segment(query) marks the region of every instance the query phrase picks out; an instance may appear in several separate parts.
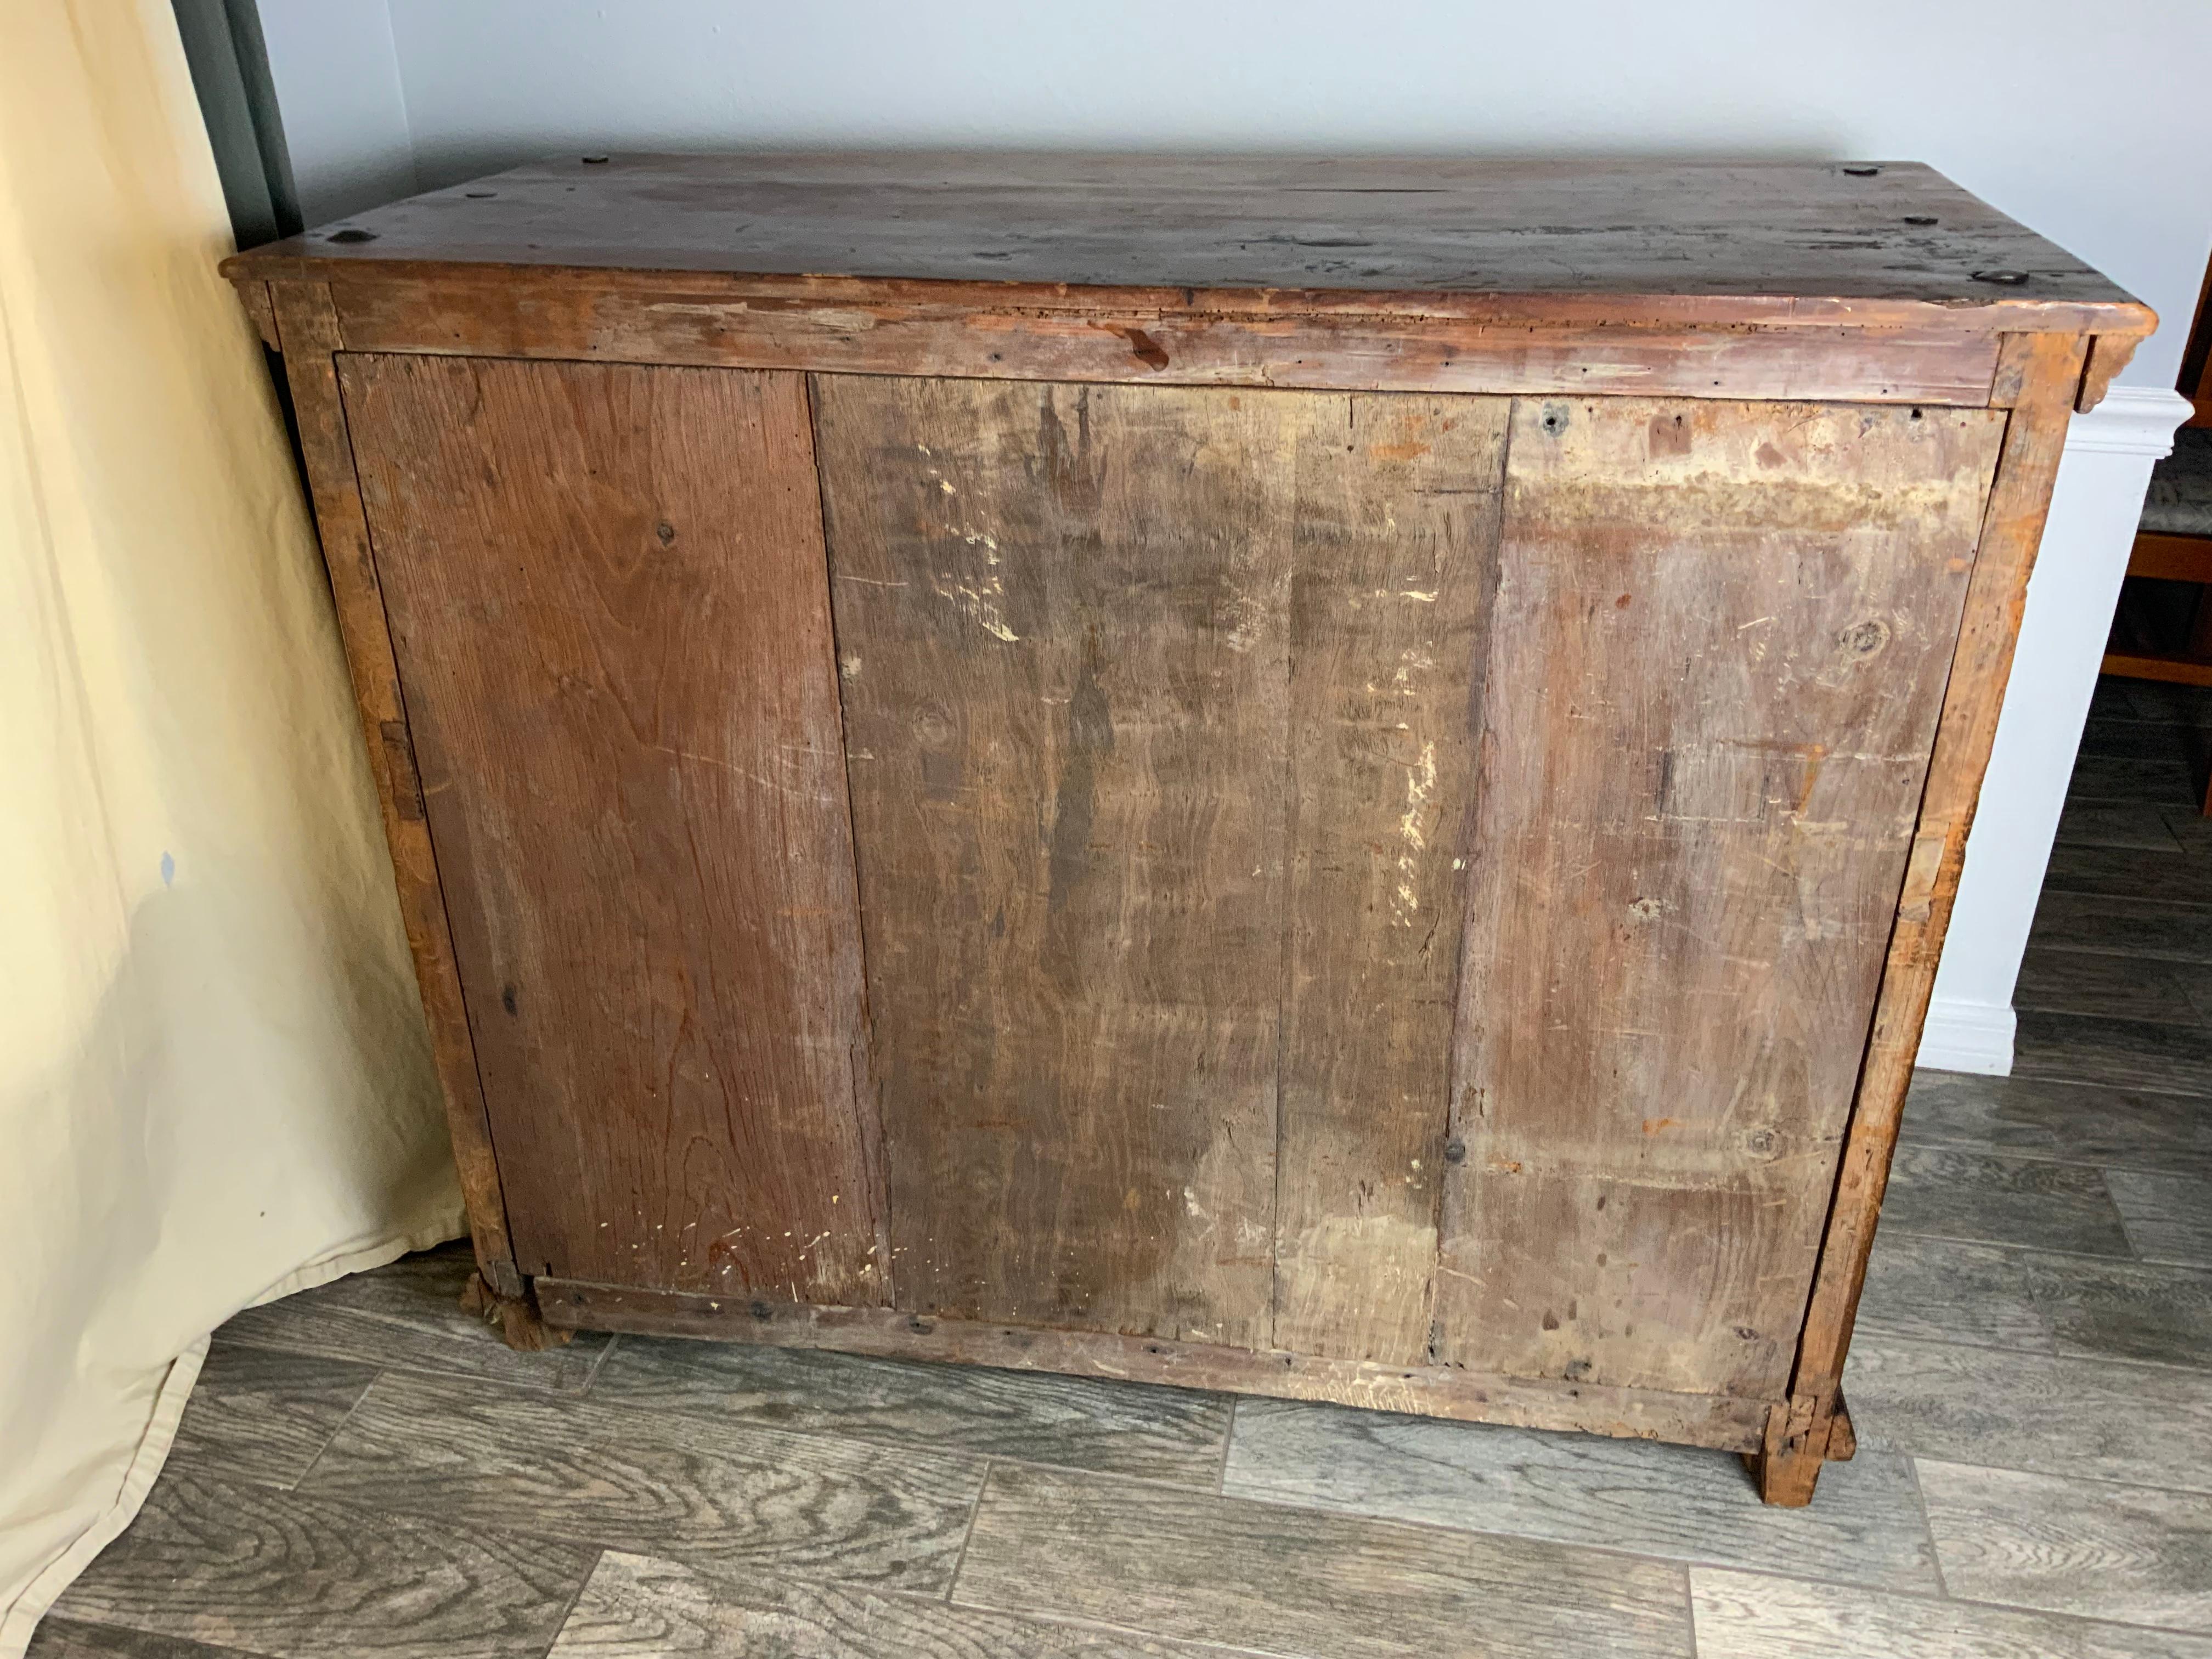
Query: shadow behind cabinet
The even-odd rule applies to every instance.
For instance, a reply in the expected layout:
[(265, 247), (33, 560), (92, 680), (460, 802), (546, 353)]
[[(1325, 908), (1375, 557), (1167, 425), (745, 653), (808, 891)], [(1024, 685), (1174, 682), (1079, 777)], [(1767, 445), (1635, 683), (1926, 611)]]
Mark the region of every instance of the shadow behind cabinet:
[[(1148, 164), (1031, 159), (668, 158), (530, 168), (236, 259), (229, 269), (286, 356), (488, 1280), (515, 1318), (1108, 1374), (1701, 1443), (1757, 1454), (1771, 1499), (1804, 1502), (1822, 1457), (1849, 1452), (1835, 1382), (2063, 423), (2148, 325), (2141, 307), (1923, 169), (1655, 169), (1626, 179), (1454, 163)], [(1968, 283), (1919, 237), (1926, 277), (1867, 276), (1807, 231), (1736, 257), (1811, 264), (1827, 287), (1776, 305), (1776, 272), (1692, 271), (1693, 298), (1654, 291), (1674, 220), (1732, 180), (1747, 222), (1811, 212), (1849, 230), (1940, 200), (1966, 257), (2027, 264), (2027, 301), (1911, 291)], [(1479, 263), (1591, 205), (1560, 182), (1654, 216), (1605, 294), (1447, 287), (1423, 263)], [(1118, 189), (1192, 234), (1103, 240)], [(1022, 216), (1060, 225), (981, 283), (966, 268)], [(900, 278), (821, 276), (839, 236)], [(1379, 245), (1356, 282), (1299, 247)], [(1223, 216), (1271, 227), (1239, 250)]]

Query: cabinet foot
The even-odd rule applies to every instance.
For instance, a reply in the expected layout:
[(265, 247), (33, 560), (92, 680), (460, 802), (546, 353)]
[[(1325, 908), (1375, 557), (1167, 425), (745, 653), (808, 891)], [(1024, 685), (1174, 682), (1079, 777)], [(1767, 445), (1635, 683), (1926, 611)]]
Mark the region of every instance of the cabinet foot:
[(1764, 1503), (1780, 1507), (1803, 1507), (1811, 1501), (1822, 1467), (1828, 1462), (1849, 1461), (1856, 1451), (1856, 1433), (1840, 1390), (1832, 1397), (1824, 1413), (1813, 1402), (1796, 1402), (1795, 1410), (1778, 1406), (1769, 1427), (1766, 1448), (1743, 1456)]
[(533, 1302), (526, 1297), (503, 1297), (491, 1289), (480, 1273), (472, 1273), (459, 1298), (462, 1309), (495, 1328), (508, 1347), (520, 1352), (534, 1352), (564, 1345), (573, 1340), (573, 1330), (549, 1326), (541, 1320)]

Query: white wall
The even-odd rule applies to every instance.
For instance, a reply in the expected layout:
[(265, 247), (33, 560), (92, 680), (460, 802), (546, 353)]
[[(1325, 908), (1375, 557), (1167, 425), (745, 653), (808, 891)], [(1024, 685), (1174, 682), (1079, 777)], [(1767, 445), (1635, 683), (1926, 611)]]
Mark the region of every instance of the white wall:
[[(403, 170), (432, 188), (546, 153), (595, 149), (943, 146), (1844, 156), (1923, 160), (2104, 270), (2168, 319), (2123, 379), (2137, 388), (2171, 387), (2212, 235), (2212, 102), (2201, 95), (2212, 61), (2212, 3), (2187, 0), (1863, 0), (1846, 9), (1750, 0), (1582, 0), (1571, 4), (1431, 0), (1355, 7), (1305, 0), (1131, 0), (1077, 9), (998, 0), (850, 0), (832, 6), (720, 0), (260, 0), (296, 173), (319, 181), (325, 218), (405, 191)], [(1989, 1071), (2009, 1066), (2009, 995), (2147, 467), (2162, 404), (2154, 398), (2092, 430), (2134, 432), (2131, 451), (2067, 463), (1939, 987), (1925, 1059)], [(404, 170), (392, 142), (395, 119), (412, 151)]]

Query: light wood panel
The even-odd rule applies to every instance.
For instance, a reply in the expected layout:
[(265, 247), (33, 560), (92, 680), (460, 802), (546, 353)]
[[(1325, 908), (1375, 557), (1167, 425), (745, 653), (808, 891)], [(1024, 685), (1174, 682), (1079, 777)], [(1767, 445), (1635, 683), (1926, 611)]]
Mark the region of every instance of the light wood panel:
[(1453, 1110), (1467, 1158), (1447, 1176), (1437, 1354), (1480, 1369), (1584, 1382), (1778, 1398), (1788, 1382), (1841, 1139), (1890, 931), (2002, 417), (1981, 412), (1582, 399), (1520, 401), (1513, 415), (1496, 614), (1492, 617)]
[(672, 1287), (776, 1291), (843, 1303), (881, 1300), (887, 1249), (878, 1145), (862, 1035), (860, 951), (823, 559), (804, 385), (796, 376), (405, 357), (342, 358), (346, 403), (420, 770), (520, 1256), (527, 1271), (594, 1273)]

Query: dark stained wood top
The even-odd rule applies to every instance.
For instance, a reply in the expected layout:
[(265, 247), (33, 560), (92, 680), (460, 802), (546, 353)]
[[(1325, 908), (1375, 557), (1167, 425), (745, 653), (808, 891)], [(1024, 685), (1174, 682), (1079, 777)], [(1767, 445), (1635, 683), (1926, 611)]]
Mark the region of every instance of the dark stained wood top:
[(369, 280), (452, 265), (717, 274), (739, 279), (789, 279), (886, 298), (891, 286), (991, 307), (1077, 301), (1069, 287), (1170, 304), (1242, 303), (1612, 320), (1924, 323), (1972, 331), (2063, 328), (2136, 335), (2154, 326), (2152, 313), (2093, 269), (1918, 163), (1745, 162), (880, 153), (875, 154), (565, 156), (419, 197), (235, 257), (224, 268), (233, 277)]

